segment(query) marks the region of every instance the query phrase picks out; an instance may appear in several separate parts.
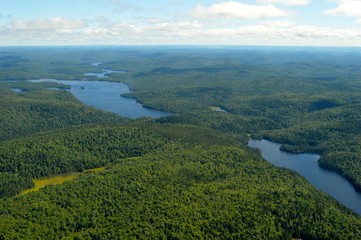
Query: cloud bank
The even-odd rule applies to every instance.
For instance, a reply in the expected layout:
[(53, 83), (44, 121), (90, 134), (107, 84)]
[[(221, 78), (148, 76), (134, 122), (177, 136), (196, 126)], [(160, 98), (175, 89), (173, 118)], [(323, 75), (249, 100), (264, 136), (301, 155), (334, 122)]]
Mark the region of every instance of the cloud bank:
[(209, 7), (204, 7), (199, 5), (192, 11), (192, 15), (198, 18), (208, 18), (212, 19), (223, 18), (250, 19), (268, 18), (277, 17), (287, 17), (292, 14), (284, 10), (278, 8), (272, 5), (252, 5), (234, 1), (227, 1), (229, 2), (224, 2), (213, 5)]
[[(354, 46), (361, 46), (361, 29), (356, 27), (322, 27), (310, 24), (302, 24), (295, 22), (297, 15), (287, 10), (292, 9), (307, 8), (311, 0), (254, 0), (252, 4), (239, 1), (226, 1), (213, 4), (208, 6), (198, 5), (188, 9), (177, 17), (161, 17), (156, 18), (151, 14), (141, 19), (123, 18), (115, 18), (100, 16), (87, 19), (73, 19), (62, 17), (31, 19), (5, 19), (3, 14), (2, 23), (0, 27), (0, 45), (56, 45), (132, 45), (155, 44), (189, 44), (210, 45), (214, 44), (231, 45), (304, 45), (318, 46), (331, 45)], [(321, 11), (320, 16), (324, 13), (330, 16), (343, 16), (356, 18), (361, 23), (361, 0), (342, 0), (335, 2), (335, 8)], [(102, 0), (115, 5), (130, 4), (127, 0)], [(86, 0), (94, 3), (97, 0)]]
[(259, 23), (236, 27), (226, 27), (210, 26), (200, 22), (194, 21), (169, 21), (153, 20), (141, 25), (136, 25), (123, 22), (111, 22), (94, 24), (94, 20), (88, 22), (79, 20), (71, 20), (60, 18), (25, 21), (14, 21), (0, 28), (0, 44), (4, 41), (12, 39), (12, 42), (16, 45), (23, 45), (31, 41), (36, 41), (40, 45), (46, 45), (53, 44), (57, 45), (106, 44), (202, 44), (255, 45), (301, 45), (353, 45), (357, 43), (361, 45), (361, 30), (338, 28), (325, 28), (309, 25), (299, 25), (289, 20), (264, 21)]

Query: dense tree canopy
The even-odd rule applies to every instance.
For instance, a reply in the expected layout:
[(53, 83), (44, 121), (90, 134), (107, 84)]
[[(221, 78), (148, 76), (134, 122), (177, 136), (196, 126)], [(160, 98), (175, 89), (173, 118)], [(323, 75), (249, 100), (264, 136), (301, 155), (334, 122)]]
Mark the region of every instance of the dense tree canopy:
[[(249, 137), (266, 138), (282, 143), (282, 149), (292, 152), (315, 152), (321, 154), (320, 165), (343, 174), (360, 190), (361, 186), (361, 127), (361, 87), (359, 74), (361, 55), (360, 50), (264, 48), (201, 48), (83, 47), (55, 48), (40, 47), (36, 48), (0, 48), (0, 239), (231, 239), (361, 239), (361, 218), (309, 184), (296, 173), (274, 167), (262, 159), (258, 151), (244, 147)], [(126, 82), (134, 92), (127, 95), (150, 107), (174, 113), (170, 116), (158, 119), (143, 118), (131, 120), (84, 105), (66, 90), (70, 86), (54, 83), (35, 83), (24, 80), (47, 78), (78, 80), (100, 80), (93, 76), (84, 76), (85, 72), (100, 72), (100, 68), (92, 63), (101, 63), (101, 68), (126, 71), (123, 73), (110, 73), (105, 80)], [(34, 185), (33, 179), (76, 173), (78, 177), (61, 185), (49, 186), (28, 194), (18, 194)], [(86, 172), (85, 170), (105, 166), (105, 171)]]
[(216, 239), (289, 239), (294, 236), (306, 239), (357, 239), (361, 237), (361, 220), (339, 206), (336, 202), (307, 184), (303, 179), (292, 172), (272, 167), (257, 154), (234, 147), (214, 147), (206, 148), (201, 146), (185, 147), (179, 144), (170, 144), (161, 150), (137, 159), (120, 159), (101, 173), (84, 175), (78, 179), (60, 186), (48, 187), (42, 191), (11, 199), (2, 203), (4, 208), (0, 223), (0, 234), (8, 238), (25, 238), (78, 239), (101, 239), (105, 238), (118, 239), (126, 238), (159, 239), (184, 239), (193, 238)]

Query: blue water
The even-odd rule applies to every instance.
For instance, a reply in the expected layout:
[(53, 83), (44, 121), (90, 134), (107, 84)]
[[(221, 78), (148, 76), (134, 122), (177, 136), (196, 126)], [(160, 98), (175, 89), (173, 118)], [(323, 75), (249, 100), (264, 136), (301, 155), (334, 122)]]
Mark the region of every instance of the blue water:
[[(129, 87), (122, 83), (117, 82), (95, 81), (71, 81), (48, 79), (44, 79), (42, 80), (30, 80), (33, 82), (46, 82), (53, 81), (71, 86), (70, 92), (81, 101), (86, 104), (102, 110), (113, 112), (121, 116), (132, 118), (146, 117), (157, 118), (167, 116), (171, 115), (170, 114), (144, 107), (142, 104), (138, 103), (135, 99), (123, 97), (122, 94), (130, 93)], [(108, 78), (107, 74), (116, 73), (124, 73), (124, 71), (117, 71), (106, 69), (101, 69), (102, 73), (85, 73), (84, 76), (94, 76), (98, 78)], [(92, 66), (99, 67), (101, 63), (93, 63)]]
[(13, 92), (18, 93), (22, 92), (24, 91), (20, 88), (11, 88), (11, 89)]
[(293, 154), (284, 152), (280, 150), (280, 144), (265, 140), (250, 140), (247, 146), (260, 149), (263, 157), (269, 162), (278, 167), (282, 167), (290, 169), (300, 174), (310, 183), (322, 191), (328, 194), (348, 208), (361, 215), (361, 193), (357, 192), (353, 186), (344, 178), (338, 174), (320, 167), (317, 162), (320, 157), (319, 155), (311, 154)]
[(46, 79), (42, 80), (31, 80), (35, 82), (54, 81), (59, 83), (66, 84), (71, 86), (70, 92), (75, 96), (82, 102), (93, 107), (116, 113), (121, 116), (132, 118), (146, 117), (157, 118), (165, 116), (169, 116), (170, 114), (164, 112), (151, 109), (145, 107), (134, 99), (121, 96), (121, 95), (126, 93), (130, 93), (129, 87), (125, 84), (116, 82), (96, 81), (71, 81), (59, 80)]

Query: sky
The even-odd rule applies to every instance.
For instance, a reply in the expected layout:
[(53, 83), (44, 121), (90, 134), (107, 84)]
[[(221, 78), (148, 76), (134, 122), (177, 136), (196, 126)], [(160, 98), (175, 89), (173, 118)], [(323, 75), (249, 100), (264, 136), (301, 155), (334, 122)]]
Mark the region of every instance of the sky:
[(94, 45), (246, 45), (289, 46), (361, 46), (361, 0), (206, 0), (0, 0), (0, 46)]

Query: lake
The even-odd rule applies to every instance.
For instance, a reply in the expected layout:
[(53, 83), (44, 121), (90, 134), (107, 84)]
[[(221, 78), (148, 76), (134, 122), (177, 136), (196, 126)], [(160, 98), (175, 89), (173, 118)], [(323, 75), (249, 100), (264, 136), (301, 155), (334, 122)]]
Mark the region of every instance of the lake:
[(129, 87), (125, 84), (117, 82), (95, 81), (70, 81), (62, 80), (44, 79), (42, 80), (31, 80), (31, 82), (45, 82), (54, 81), (59, 83), (66, 84), (71, 86), (70, 92), (82, 102), (88, 105), (93, 106), (96, 108), (116, 113), (121, 116), (132, 118), (146, 117), (157, 118), (171, 115), (164, 112), (151, 109), (145, 107), (134, 99), (121, 96), (121, 95), (126, 93), (130, 93)]
[(265, 140), (251, 140), (247, 143), (249, 147), (260, 149), (263, 157), (269, 162), (278, 167), (282, 167), (293, 170), (303, 176), (310, 183), (322, 191), (328, 194), (348, 208), (361, 215), (361, 193), (357, 192), (353, 186), (347, 180), (337, 173), (321, 168), (318, 164), (319, 155), (313, 154), (293, 154), (284, 152), (280, 150), (280, 144)]

